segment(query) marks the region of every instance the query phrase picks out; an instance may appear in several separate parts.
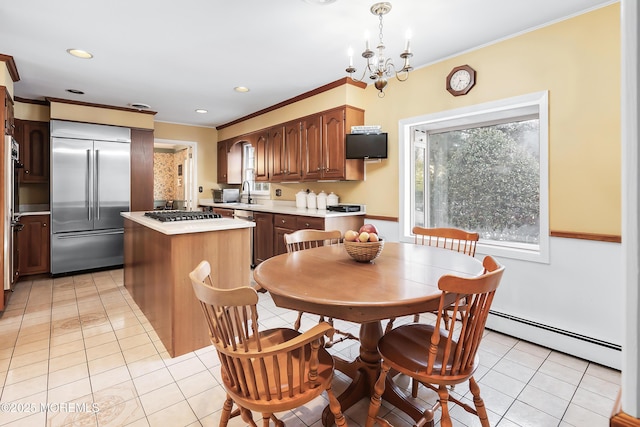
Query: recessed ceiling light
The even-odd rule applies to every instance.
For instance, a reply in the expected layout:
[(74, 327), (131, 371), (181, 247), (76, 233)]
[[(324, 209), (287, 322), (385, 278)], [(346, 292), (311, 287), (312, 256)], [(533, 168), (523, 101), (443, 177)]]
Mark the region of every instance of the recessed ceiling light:
[(83, 91), (75, 89), (67, 89), (66, 91), (73, 94), (83, 95), (84, 93)]
[(140, 110), (146, 109), (150, 109), (151, 108), (150, 105), (142, 103), (129, 103), (130, 107)]
[(234, 88), (235, 91), (238, 92), (244, 93), (245, 92), (249, 92), (250, 89), (246, 87), (242, 86), (239, 86)]
[(84, 50), (72, 48), (66, 50), (69, 54), (75, 57), (83, 59), (89, 59), (93, 58), (93, 55), (89, 52)]
[(208, 113), (208, 110), (204, 109), (196, 109), (195, 112), (200, 114), (204, 114)]

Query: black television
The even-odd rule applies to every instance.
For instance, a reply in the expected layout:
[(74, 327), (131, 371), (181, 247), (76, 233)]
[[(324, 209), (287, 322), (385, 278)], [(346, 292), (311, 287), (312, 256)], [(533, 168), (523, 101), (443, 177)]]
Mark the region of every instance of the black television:
[(346, 159), (387, 159), (387, 133), (380, 133), (378, 134), (346, 134)]

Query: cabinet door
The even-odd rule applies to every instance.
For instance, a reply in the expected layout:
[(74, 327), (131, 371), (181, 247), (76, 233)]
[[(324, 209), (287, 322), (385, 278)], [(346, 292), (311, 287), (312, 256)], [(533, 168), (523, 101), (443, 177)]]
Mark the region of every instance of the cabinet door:
[(302, 125), (302, 154), (303, 164), (302, 169), (303, 179), (308, 180), (317, 180), (322, 178), (323, 161), (322, 154), (321, 123), (321, 115), (314, 115), (303, 120)]
[(284, 128), (281, 126), (277, 126), (269, 130), (269, 146), (271, 154), (270, 157), (271, 161), (270, 165), (271, 169), (271, 181), (282, 181), (285, 176), (286, 168), (285, 147)]
[(224, 218), (233, 218), (234, 216), (234, 209), (220, 208), (212, 207), (212, 212), (219, 214)]
[(265, 260), (273, 256), (274, 250), (273, 239), (274, 237), (273, 214), (269, 213), (255, 212), (253, 214), (256, 224), (254, 231), (254, 258), (253, 262), (256, 266)]
[(154, 142), (154, 131), (147, 129), (137, 129), (133, 128), (131, 132), (130, 161), (130, 201), (129, 203), (131, 211), (146, 211), (154, 209), (154, 164), (153, 160)]
[(298, 181), (302, 178), (301, 169), (301, 155), (300, 157), (301, 149), (301, 122), (298, 121), (292, 122), (285, 125), (285, 147), (286, 169), (284, 180), (287, 181)]
[(300, 216), (296, 218), (297, 229), (307, 229), (324, 230), (325, 224), (324, 218), (318, 217), (314, 217)]
[(274, 254), (272, 255), (276, 256), (282, 254), (287, 253), (286, 246), (284, 240), (284, 235), (291, 233), (296, 230), (279, 227), (275, 227), (274, 230), (274, 243), (273, 241)]
[(227, 172), (226, 173), (227, 176), (226, 183), (231, 184), (241, 184), (243, 180), (242, 175), (242, 140), (237, 139), (227, 143), (226, 167)]
[(20, 150), (19, 155), (20, 161), (25, 166), (19, 170), (18, 182), (31, 183), (45, 183), (49, 182), (50, 133), (48, 122), (43, 122), (20, 120), (16, 120), (17, 131), (16, 134)]
[(219, 141), (217, 147), (217, 183), (227, 183), (227, 141)]
[(322, 145), (323, 169), (322, 174), (324, 179), (345, 179), (345, 139), (346, 135), (345, 126), (345, 113), (344, 109), (339, 109), (324, 113), (322, 119), (323, 125), (323, 138)]
[(256, 163), (255, 168), (255, 182), (264, 182), (269, 181), (269, 131), (264, 131), (256, 134), (253, 139), (252, 143), (255, 148), (255, 159)]
[(50, 269), (50, 245), (49, 222), (49, 215), (33, 215), (20, 217), (20, 221), (25, 227), (17, 234), (19, 250), (19, 266), (18, 268), (20, 276), (35, 274), (49, 273)]

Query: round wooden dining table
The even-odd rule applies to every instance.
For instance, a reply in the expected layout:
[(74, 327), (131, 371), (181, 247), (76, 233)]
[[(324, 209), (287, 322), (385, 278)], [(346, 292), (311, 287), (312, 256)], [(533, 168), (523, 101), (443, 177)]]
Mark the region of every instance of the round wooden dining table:
[[(261, 263), (254, 271), (254, 280), (270, 293), (275, 304), (279, 307), (360, 323), (360, 354), (354, 361), (347, 361), (335, 356), (336, 368), (350, 377), (353, 381), (338, 398), (344, 411), (363, 398), (371, 396), (380, 371), (381, 361), (376, 344), (383, 334), (381, 321), (386, 319), (438, 310), (441, 292), (438, 288), (438, 279), (444, 275), (451, 274), (464, 277), (476, 276), (484, 272), (481, 261), (467, 255), (444, 249), (406, 243), (385, 242), (384, 247), (378, 258), (368, 263), (357, 262), (348, 255), (343, 245), (326, 246), (275, 256)], [(416, 420), (422, 416), (422, 409), (406, 399), (389, 378), (383, 399), (399, 408)], [(333, 416), (327, 407), (323, 414), (323, 425), (328, 426), (333, 424)]]

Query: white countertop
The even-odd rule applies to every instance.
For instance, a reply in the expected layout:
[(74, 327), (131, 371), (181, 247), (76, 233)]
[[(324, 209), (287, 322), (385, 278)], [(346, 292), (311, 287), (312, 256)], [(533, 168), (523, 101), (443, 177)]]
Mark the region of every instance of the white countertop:
[(255, 227), (255, 223), (253, 222), (236, 219), (226, 218), (207, 219), (171, 222), (161, 222), (144, 216), (144, 212), (121, 212), (121, 216), (152, 229), (167, 235), (173, 235), (195, 233), (207, 232)]
[(236, 203), (216, 203), (211, 199), (199, 199), (199, 206), (205, 206), (221, 208), (236, 209), (270, 213), (296, 215), (313, 217), (328, 218), (365, 215), (365, 205), (360, 205), (361, 210), (357, 212), (337, 212), (326, 210), (299, 208), (295, 207), (295, 202), (286, 202), (260, 201), (256, 204)]

